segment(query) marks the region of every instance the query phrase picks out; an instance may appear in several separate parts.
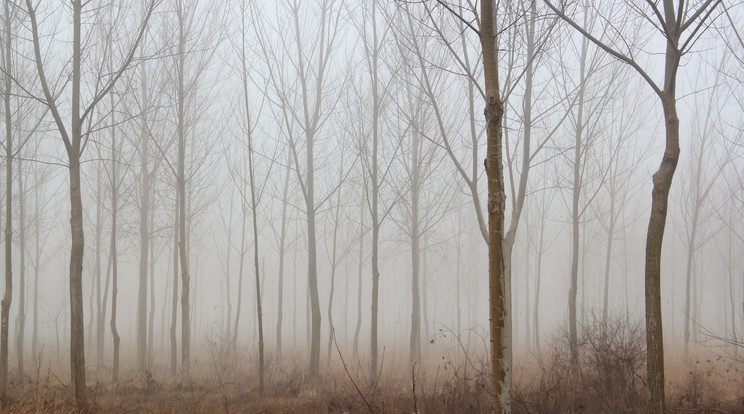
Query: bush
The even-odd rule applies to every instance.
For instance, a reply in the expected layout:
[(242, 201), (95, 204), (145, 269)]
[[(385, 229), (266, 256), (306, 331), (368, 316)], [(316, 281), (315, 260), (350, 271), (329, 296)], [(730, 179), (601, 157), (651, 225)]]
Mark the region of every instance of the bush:
[(585, 412), (600, 413), (623, 413), (642, 412), (645, 405), (644, 385), (645, 381), (645, 335), (640, 321), (631, 321), (627, 315), (612, 315), (606, 322), (593, 313), (589, 322), (580, 329), (578, 341), (579, 365), (578, 376), (572, 379), (568, 335), (565, 328), (537, 358), (537, 371), (533, 377), (514, 389), (515, 411), (531, 413)]

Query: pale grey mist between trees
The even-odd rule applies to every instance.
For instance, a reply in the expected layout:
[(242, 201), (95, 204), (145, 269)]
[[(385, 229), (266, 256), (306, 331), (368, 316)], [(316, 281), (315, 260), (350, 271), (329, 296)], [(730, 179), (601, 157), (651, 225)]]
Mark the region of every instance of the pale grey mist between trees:
[[(560, 412), (583, 409), (619, 412), (631, 405), (642, 412), (663, 413), (675, 404), (698, 409), (690, 391), (677, 403), (677, 384), (707, 359), (712, 373), (727, 380), (716, 386), (722, 402), (744, 400), (744, 46), (744, 5), (735, 0), (522, 0), (179, 0), (65, 1), (3, 0), (0, 34), (3, 138), (0, 181), (5, 273), (0, 326), (0, 399), (5, 410), (39, 410), (39, 390), (54, 386), (69, 410), (106, 411), (109, 385), (165, 393), (190, 391), (187, 409), (203, 409), (212, 394), (227, 412), (241, 394), (260, 403), (297, 386), (299, 396), (320, 405), (323, 393), (345, 395), (349, 412)], [(594, 395), (620, 395), (617, 405), (591, 406)], [(394, 383), (401, 403), (389, 400)]]

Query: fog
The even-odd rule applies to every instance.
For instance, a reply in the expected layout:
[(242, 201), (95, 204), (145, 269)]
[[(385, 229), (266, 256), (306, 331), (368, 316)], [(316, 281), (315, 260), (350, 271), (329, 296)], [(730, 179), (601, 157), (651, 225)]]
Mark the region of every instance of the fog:
[[(2, 192), (3, 242), (10, 251), (12, 282), (7, 345), (10, 377), (42, 368), (69, 375), (71, 350), (83, 350), (88, 383), (149, 372), (174, 383), (212, 376), (218, 352), (235, 352), (248, 371), (281, 366), (311, 376), (329, 373), (340, 357), (373, 377), (419, 364), (435, 369), (443, 355), (458, 348), (486, 358), (489, 330), (486, 140), (482, 53), (474, 11), (465, 2), (345, 1), (94, 1), (83, 4), (79, 51), (72, 16), (78, 2), (9, 2), (3, 20), (3, 78), (5, 87)], [(515, 371), (568, 334), (573, 254), (577, 259), (576, 311), (579, 331), (598, 321), (616, 320), (645, 326), (644, 266), (654, 174), (664, 153), (665, 127), (661, 101), (638, 71), (596, 46), (539, 2), (507, 2), (496, 7), (499, 90), (504, 103), (503, 161), (506, 202), (504, 238), (512, 237), (509, 301)], [(676, 87), (681, 152), (669, 196), (661, 262), (662, 321), (667, 360), (681, 361), (713, 351), (724, 340), (740, 344), (744, 326), (744, 101), (743, 8), (720, 5), (706, 18), (680, 61)], [(608, 45), (630, 55), (651, 79), (663, 85), (665, 38), (644, 20), (652, 11), (620, 1), (600, 4), (568, 2), (563, 10)], [(71, 342), (71, 253), (71, 190), (80, 185), (84, 242), (82, 261), (83, 343)], [(72, 155), (79, 156), (79, 183), (71, 183)], [(121, 341), (116, 357), (112, 325)], [(184, 280), (190, 289), (184, 309)]]

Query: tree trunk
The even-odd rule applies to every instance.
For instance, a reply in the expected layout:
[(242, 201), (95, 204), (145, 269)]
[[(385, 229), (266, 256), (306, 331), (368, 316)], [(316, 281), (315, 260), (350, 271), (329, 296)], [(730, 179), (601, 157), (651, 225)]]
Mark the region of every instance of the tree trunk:
[[(246, 53), (245, 36), (242, 36), (241, 60), (242, 68), (242, 77), (245, 109), (248, 150), (248, 164), (251, 194), (251, 206), (253, 230), (256, 301), (258, 332), (259, 368), (259, 394), (264, 395), (265, 389), (264, 344), (263, 323), (263, 319), (261, 299), (262, 295), (259, 265), (259, 231), (257, 223), (257, 209), (258, 205), (255, 182), (253, 156), (254, 150), (248, 92), (248, 70), (246, 66)], [(243, 28), (243, 33), (245, 33), (245, 14), (241, 12)]]
[(282, 214), (279, 245), (279, 263), (278, 286), (277, 313), (276, 336), (276, 357), (277, 361), (281, 361), (282, 347), (283, 302), (284, 288), (284, 265), (286, 250), (287, 215), (289, 182), (291, 157), (288, 155), (287, 167), (285, 171), (282, 199)]
[(84, 244), (83, 210), (81, 192), (80, 150), (81, 146), (80, 92), (81, 74), (81, 21), (82, 7), (81, 0), (73, 0), (73, 53), (72, 76), (72, 139), (67, 151), (69, 160), (71, 216), (70, 223), (72, 240), (71, 245), (70, 268), (70, 336), (71, 385), (79, 408), (82, 412), (87, 409), (87, 400), (85, 370), (83, 300), (82, 287), (82, 276)]
[(18, 182), (19, 224), (19, 279), (19, 306), (17, 320), (18, 331), (17, 334), (17, 348), (18, 374), (20, 378), (24, 378), (24, 351), (25, 333), (26, 311), (26, 262), (26, 241), (25, 198), (25, 191), (23, 181), (23, 175), (21, 159), (19, 158), (16, 162), (17, 166)]
[(504, 358), (505, 349), (509, 347), (505, 337), (506, 311), (504, 265), (504, 253), (501, 248), (504, 235), (504, 223), (505, 201), (502, 148), (502, 118), (504, 110), (503, 103), (500, 98), (496, 46), (495, 13), (493, 0), (482, 0), (481, 5), (481, 26), (480, 39), (482, 47), (486, 97), (485, 113), (487, 125), (487, 148), (486, 169), (488, 180), (488, 196), (489, 276), (490, 351), (492, 374), (493, 410), (500, 412), (510, 413), (510, 393), (506, 383), (506, 362)]
[(172, 286), (173, 288), (171, 306), (171, 321), (169, 329), (170, 345), (170, 374), (174, 379), (177, 374), (177, 333), (176, 335), (177, 325), (178, 283), (179, 267), (179, 252), (178, 248), (180, 215), (179, 202), (180, 196), (176, 190), (176, 196), (175, 205), (173, 237), (173, 273)]
[[(150, 236), (148, 223), (150, 204), (150, 182), (148, 168), (149, 155), (145, 119), (140, 134), (140, 207), (139, 211), (140, 227), (140, 245), (137, 318), (137, 359), (139, 368), (142, 372), (147, 369), (147, 330), (148, 260)], [(149, 107), (149, 98), (147, 90), (147, 80), (144, 63), (142, 69), (142, 103), (145, 107)]]
[(615, 210), (615, 204), (616, 198), (615, 191), (612, 191), (610, 202), (610, 221), (607, 233), (607, 245), (605, 257), (605, 268), (604, 289), (603, 322), (603, 328), (607, 328), (608, 326), (609, 291), (611, 260), (612, 249), (616, 220), (617, 216)]
[(420, 191), (420, 172), (419, 159), (420, 137), (418, 133), (418, 128), (414, 127), (411, 132), (412, 142), (411, 166), (412, 170), (411, 175), (411, 187), (410, 191), (411, 203), (411, 272), (412, 277), (411, 288), (412, 301), (411, 320), (411, 328), (409, 346), (409, 368), (413, 368), (414, 364), (421, 358), (421, 308), (420, 285), (420, 240), (421, 236), (420, 232), (419, 213)]
[[(12, 116), (10, 104), (11, 90), (11, 77), (6, 74), (5, 78), (3, 96), (5, 113), (6, 153), (6, 196), (5, 205), (6, 209), (5, 236), (5, 292), (1, 303), (0, 342), (0, 402), (4, 408), (8, 406), (8, 366), (9, 362), (8, 347), (10, 308), (12, 299), (12, 215), (12, 161), (13, 157), (12, 150)], [(3, 4), (5, 25), (4, 30), (5, 40), (4, 49), (5, 71), (11, 71), (11, 27), (8, 2), (4, 0)]]
[[(579, 77), (579, 85), (576, 122), (575, 123), (573, 169), (571, 222), (572, 226), (572, 238), (569, 299), (568, 304), (569, 326), (569, 341), (571, 378), (574, 388), (578, 386), (579, 367), (578, 361), (577, 299), (580, 238), (580, 224), (581, 214), (579, 204), (582, 185), (581, 165), (583, 152), (582, 147), (584, 124), (584, 105), (586, 86), (586, 65), (588, 46), (587, 38), (582, 38)], [(588, 19), (587, 6), (584, 6), (585, 12), (584, 16), (586, 25)]]
[(371, 384), (376, 383), (378, 366), (378, 315), (379, 293), (379, 279), (380, 275), (378, 265), (379, 227), (379, 223), (377, 219), (377, 204), (376, 206), (377, 193), (376, 189), (372, 189), (372, 204), (373, 208), (372, 219), (372, 255), (371, 259), (372, 275), (371, 319), (370, 356), (370, 370), (369, 375)]
[(691, 286), (694, 282), (692, 277), (694, 262), (695, 248), (697, 228), (698, 208), (697, 201), (695, 201), (693, 213), (693, 220), (691, 233), (688, 239), (688, 244), (686, 266), (685, 300), (684, 305), (684, 325), (683, 348), (683, 357), (686, 364), (689, 359), (690, 329), (690, 320), (694, 316), (691, 312)]
[(114, 101), (114, 97), (111, 93), (112, 115), (112, 126), (111, 135), (112, 139), (111, 160), (111, 196), (112, 208), (111, 212), (112, 216), (111, 242), (112, 278), (112, 311), (110, 324), (113, 340), (113, 358), (112, 381), (117, 384), (119, 375), (119, 362), (120, 340), (116, 324), (117, 310), (118, 280), (117, 234), (118, 202), (117, 152), (116, 136), (115, 132), (116, 124), (114, 116), (115, 112), (113, 109)]
[(666, 143), (664, 155), (658, 170), (653, 176), (652, 205), (646, 241), (645, 286), (647, 353), (647, 368), (648, 386), (650, 391), (648, 411), (653, 414), (661, 414), (665, 413), (664, 390), (664, 370), (661, 295), (661, 252), (668, 205), (668, 197), (672, 182), (673, 175), (677, 165), (680, 151), (679, 142), (679, 121), (676, 108), (676, 100), (673, 90), (663, 92), (662, 99), (666, 130)]
[[(152, 369), (151, 366), (154, 349), (154, 328), (155, 306), (155, 246), (153, 242), (153, 234), (148, 232), (149, 239), (148, 243), (150, 252), (149, 267), (149, 275), (150, 287), (149, 291), (150, 297), (149, 319), (147, 336), (148, 340), (147, 361), (147, 369), (149, 373)], [(154, 208), (149, 208), (149, 221), (151, 227), (154, 223)], [(163, 302), (163, 311), (165, 308), (166, 299)]]
[(35, 164), (34, 169), (35, 182), (34, 195), (34, 219), (35, 223), (34, 242), (34, 279), (33, 302), (32, 342), (32, 352), (33, 358), (38, 358), (38, 304), (40, 263), (41, 259), (40, 235), (41, 227), (40, 223), (41, 219), (39, 200), (40, 185), (38, 185), (38, 168)]
[(353, 352), (354, 356), (358, 361), (358, 353), (359, 337), (362, 320), (362, 293), (364, 249), (364, 237), (365, 231), (364, 220), (365, 216), (364, 211), (364, 201), (360, 205), (360, 218), (359, 241), (358, 272), (357, 301), (357, 321), (355, 329), (353, 344)]
[[(95, 261), (94, 265), (96, 298), (96, 365), (100, 375), (104, 365), (105, 331), (105, 315), (106, 313), (103, 295), (107, 295), (108, 285), (102, 293), (102, 270), (101, 263), (103, 218), (102, 215), (103, 205), (102, 207), (103, 200), (98, 199), (96, 205), (96, 225), (94, 237), (95, 239)], [(101, 167), (100, 162), (96, 164), (96, 192), (98, 197), (103, 194)]]
[(237, 300), (233, 331), (232, 334), (232, 351), (237, 352), (237, 341), (239, 322), (241, 313), (243, 284), (244, 264), (246, 249), (245, 243), (246, 223), (247, 220), (245, 207), (242, 207), (241, 212), (241, 240), (239, 258), (239, 270), (238, 279)]
[(535, 348), (539, 353), (540, 349), (540, 340), (539, 317), (540, 292), (542, 273), (542, 259), (544, 251), (544, 239), (545, 221), (541, 220), (540, 233), (537, 251), (537, 266), (536, 281), (534, 303), (533, 319), (534, 339)]
[(178, 122), (177, 128), (178, 140), (177, 185), (179, 213), (178, 221), (179, 225), (178, 238), (179, 263), (181, 271), (181, 286), (182, 290), (181, 299), (181, 333), (182, 337), (181, 356), (181, 385), (185, 387), (191, 387), (190, 362), (190, 342), (191, 338), (190, 321), (190, 278), (186, 244), (187, 240), (186, 225), (186, 197), (185, 154), (186, 139), (185, 122), (185, 101), (184, 78), (186, 50), (185, 51), (184, 13), (179, 2), (177, 13), (179, 24), (177, 75), (177, 100)]

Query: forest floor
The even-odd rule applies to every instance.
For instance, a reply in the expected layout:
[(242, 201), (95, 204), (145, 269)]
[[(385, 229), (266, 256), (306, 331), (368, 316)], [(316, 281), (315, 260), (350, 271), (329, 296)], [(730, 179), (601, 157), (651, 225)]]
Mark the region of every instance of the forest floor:
[[(359, 360), (338, 351), (322, 358), (321, 375), (311, 380), (306, 377), (308, 363), (302, 358), (285, 352), (280, 359), (267, 354), (266, 393), (259, 393), (254, 350), (243, 349), (237, 357), (217, 348), (210, 348), (193, 358), (191, 387), (178, 386), (178, 379), (170, 375), (167, 365), (154, 365), (150, 372), (123, 369), (118, 383), (112, 384), (110, 368), (88, 368), (88, 393), (90, 412), (97, 413), (418, 413), (490, 413), (490, 383), (484, 341), (474, 348), (463, 346), (459, 338), (442, 334), (426, 346), (427, 356), (408, 369), (407, 352), (389, 349), (382, 355), (379, 379), (371, 381), (363, 354)], [(512, 412), (516, 414), (539, 413), (645, 413), (645, 337), (640, 329), (618, 324), (617, 328), (585, 329), (580, 338), (578, 378), (572, 378), (566, 335), (558, 335), (538, 350), (516, 349), (513, 369)], [(744, 349), (727, 348), (710, 344), (701, 348), (684, 364), (676, 349), (668, 349), (666, 361), (666, 389), (667, 413), (744, 414)], [(64, 366), (44, 365), (38, 361), (21, 381), (16, 373), (10, 384), (10, 402), (0, 413), (78, 413), (71, 397)], [(134, 361), (121, 361), (124, 367), (134, 367)]]
[[(488, 377), (467, 362), (456, 366), (449, 361), (441, 360), (435, 369), (417, 370), (415, 376), (383, 376), (375, 385), (341, 368), (314, 380), (304, 379), (304, 365), (287, 372), (273, 371), (263, 396), (259, 392), (255, 375), (227, 375), (220, 378), (207, 371), (195, 373), (192, 387), (185, 388), (173, 383), (167, 376), (157, 377), (146, 374), (124, 374), (118, 384), (96, 382), (88, 387), (90, 412), (101, 413), (446, 413), (488, 413), (489, 409)], [(584, 369), (580, 385), (572, 386), (569, 376), (559, 377), (561, 367), (530, 364), (529, 368), (521, 362), (515, 364), (515, 371), (520, 374), (514, 378), (512, 409), (514, 413), (644, 413), (644, 393), (642, 373), (631, 383), (620, 383), (617, 376), (596, 376)], [(741, 368), (721, 360), (704, 359), (685, 371), (676, 366), (667, 368), (667, 405), (669, 413), (744, 413), (744, 379)], [(78, 413), (66, 384), (67, 380), (48, 368), (23, 383), (11, 383), (11, 402), (2, 413)]]

